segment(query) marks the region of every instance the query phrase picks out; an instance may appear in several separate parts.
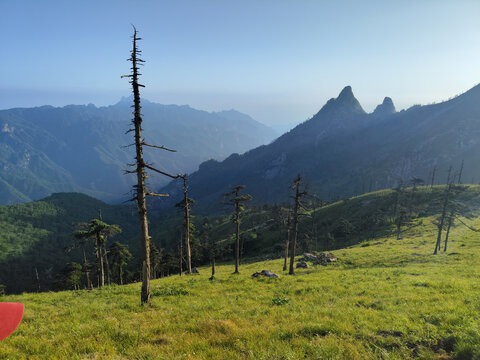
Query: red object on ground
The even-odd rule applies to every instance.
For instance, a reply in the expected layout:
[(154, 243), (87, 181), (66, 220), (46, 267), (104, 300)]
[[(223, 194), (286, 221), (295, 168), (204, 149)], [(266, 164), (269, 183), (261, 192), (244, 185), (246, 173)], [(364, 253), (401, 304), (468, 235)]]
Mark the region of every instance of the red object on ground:
[(24, 307), (22, 303), (0, 303), (0, 340), (5, 339), (13, 333), (20, 323), (23, 317)]

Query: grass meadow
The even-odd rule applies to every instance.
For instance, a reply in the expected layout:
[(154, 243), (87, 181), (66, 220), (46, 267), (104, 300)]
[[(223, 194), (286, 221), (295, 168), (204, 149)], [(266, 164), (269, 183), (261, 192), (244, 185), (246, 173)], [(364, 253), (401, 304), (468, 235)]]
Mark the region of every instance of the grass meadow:
[[(1, 302), (24, 302), (25, 312), (23, 322), (12, 336), (0, 343), (0, 359), (253, 359), (258, 360), (279, 359), (480, 359), (480, 234), (458, 225), (451, 234), (448, 252), (432, 256), (436, 234), (430, 218), (425, 218), (398, 240), (393, 237), (379, 238), (334, 252), (339, 262), (328, 266), (317, 266), (297, 271), (295, 276), (288, 276), (282, 271), (283, 259), (260, 262), (247, 262), (240, 267), (241, 275), (233, 275), (233, 264), (221, 264), (217, 266), (216, 280), (210, 281), (210, 267), (199, 268), (200, 275), (174, 276), (152, 281), (152, 306), (140, 306), (140, 283), (122, 286), (112, 285), (99, 290), (32, 293), (0, 297)], [(280, 279), (251, 279), (251, 273), (267, 268), (280, 275)], [(480, 221), (475, 221), (473, 225), (480, 226)]]

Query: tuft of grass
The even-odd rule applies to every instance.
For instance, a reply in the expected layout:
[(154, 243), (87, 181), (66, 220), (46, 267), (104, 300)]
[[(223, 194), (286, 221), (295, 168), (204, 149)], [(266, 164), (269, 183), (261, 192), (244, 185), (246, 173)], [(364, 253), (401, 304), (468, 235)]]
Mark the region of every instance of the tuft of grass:
[(151, 295), (155, 297), (156, 296), (174, 296), (189, 295), (191, 291), (184, 285), (175, 285), (171, 286), (157, 286), (151, 291)]
[(288, 298), (283, 295), (277, 295), (273, 297), (272, 301), (273, 305), (275, 305), (279, 306), (288, 304), (290, 302), (289, 298)]

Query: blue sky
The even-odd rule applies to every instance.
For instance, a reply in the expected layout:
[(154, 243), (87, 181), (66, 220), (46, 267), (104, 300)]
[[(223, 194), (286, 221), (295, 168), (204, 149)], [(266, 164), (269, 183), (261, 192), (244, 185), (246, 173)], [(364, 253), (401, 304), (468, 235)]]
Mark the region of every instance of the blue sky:
[(128, 59), (130, 48), (131, 23), (135, 24), (144, 40), (140, 44), (146, 64), (143, 70), (144, 98), (161, 103), (188, 104), (196, 108), (212, 111), (234, 108), (249, 114), (258, 120), (281, 129), (311, 117), (330, 97), (336, 97), (344, 85), (351, 85), (355, 94), (366, 110), (370, 111), (387, 96), (392, 97), (398, 109), (443, 100), (467, 90), (480, 82), (480, 0), (355, 1), (271, 0), (237, 1), (221, 0), (163, 1), (131, 0), (99, 1), (0, 0), (0, 34), (2, 49), (0, 68), (0, 109), (22, 106), (81, 104), (109, 105), (130, 92), (128, 81), (119, 77), (129, 71)]

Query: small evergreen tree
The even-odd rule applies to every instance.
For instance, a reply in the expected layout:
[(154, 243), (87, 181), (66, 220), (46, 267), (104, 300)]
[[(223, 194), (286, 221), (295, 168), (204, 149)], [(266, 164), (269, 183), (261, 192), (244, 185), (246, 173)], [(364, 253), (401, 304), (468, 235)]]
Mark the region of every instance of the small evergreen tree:
[(111, 262), (112, 268), (117, 268), (118, 273), (119, 284), (123, 286), (123, 281), (122, 270), (123, 266), (127, 264), (127, 262), (132, 256), (129, 251), (127, 246), (118, 242), (114, 242), (109, 249), (109, 255)]
[(60, 274), (60, 279), (57, 281), (57, 285), (62, 288), (67, 289), (79, 290), (80, 288), (82, 273), (82, 266), (77, 263), (73, 262), (66, 265), (62, 270)]
[[(93, 219), (88, 223), (83, 223), (76, 225), (85, 229), (76, 231), (74, 234), (77, 239), (93, 239), (97, 263), (97, 279), (98, 287), (104, 286), (105, 282), (105, 265), (104, 267), (105, 245), (108, 237), (112, 236), (121, 232), (119, 225), (110, 225), (98, 219)], [(86, 257), (84, 257), (84, 267), (87, 267)]]

